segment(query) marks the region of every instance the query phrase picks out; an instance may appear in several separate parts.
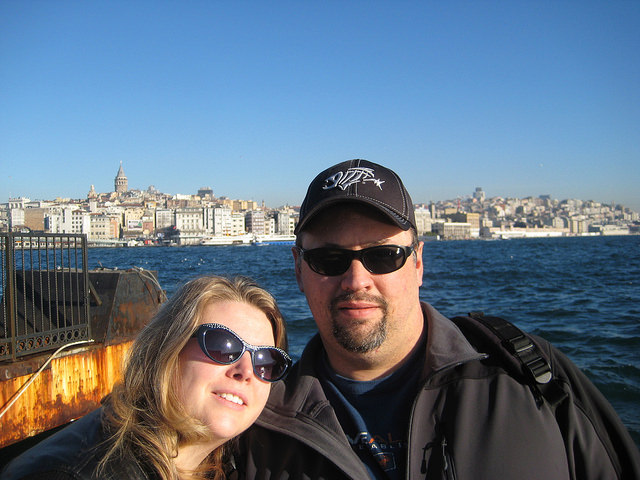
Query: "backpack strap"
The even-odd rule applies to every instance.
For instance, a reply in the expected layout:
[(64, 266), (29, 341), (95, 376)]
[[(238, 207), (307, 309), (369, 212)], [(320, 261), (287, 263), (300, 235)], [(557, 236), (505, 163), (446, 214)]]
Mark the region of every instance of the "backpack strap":
[[(614, 469), (617, 473), (616, 478), (640, 478), (640, 458), (637, 454), (637, 447), (611, 406), (593, 384), (575, 367), (565, 369), (561, 360), (557, 364), (550, 352), (547, 343), (525, 333), (506, 320), (499, 317), (486, 316), (481, 312), (473, 312), (466, 316), (453, 317), (452, 321), (457, 325), (468, 340), (477, 350), (488, 354), (488, 358), (484, 361), (500, 367), (522, 384), (528, 385), (536, 400), (539, 409), (546, 403), (553, 413), (561, 431), (570, 460), (577, 464), (578, 460), (577, 448), (572, 443), (576, 441), (571, 434), (575, 420), (569, 413), (570, 408), (564, 403), (568, 399), (580, 409), (593, 429), (595, 437), (601, 442)], [(585, 459), (581, 468), (588, 468), (589, 461)]]
[(531, 337), (510, 322), (502, 318), (494, 316), (486, 316), (481, 312), (472, 312), (465, 316), (454, 317), (452, 320), (475, 347), (489, 354), (491, 358), (497, 359), (499, 365), (503, 367), (508, 373), (529, 386), (539, 407), (546, 400), (554, 409), (567, 395), (555, 378), (549, 361), (537, 344), (533, 341)]

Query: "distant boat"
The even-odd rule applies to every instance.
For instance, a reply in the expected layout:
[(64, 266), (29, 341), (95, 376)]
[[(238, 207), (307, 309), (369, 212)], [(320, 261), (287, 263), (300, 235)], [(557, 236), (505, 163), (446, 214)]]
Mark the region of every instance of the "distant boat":
[(201, 238), (200, 245), (217, 246), (228, 245), (232, 245), (251, 244), (255, 236), (251, 234), (245, 234), (243, 235), (215, 236), (208, 236)]
[(200, 239), (199, 244), (202, 245), (214, 246), (233, 245), (263, 245), (280, 244), (293, 245), (295, 242), (295, 235), (265, 234), (267, 235), (249, 234), (243, 234), (245, 235), (217, 236), (207, 236)]
[(252, 243), (255, 245), (270, 245), (274, 244), (289, 245), (294, 245), (296, 239), (295, 235), (287, 235), (271, 234), (269, 235), (256, 235)]

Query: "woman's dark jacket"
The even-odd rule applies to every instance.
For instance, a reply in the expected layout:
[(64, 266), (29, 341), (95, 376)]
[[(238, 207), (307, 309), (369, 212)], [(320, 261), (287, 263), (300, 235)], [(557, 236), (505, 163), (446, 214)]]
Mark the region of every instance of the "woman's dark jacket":
[(90, 413), (39, 443), (16, 458), (7, 465), (0, 475), (1, 480), (34, 480), (38, 479), (55, 480), (114, 480), (118, 479), (139, 480), (151, 480), (157, 478), (148, 474), (136, 460), (132, 458), (109, 462), (104, 472), (99, 476), (95, 475), (97, 465), (104, 456), (105, 451), (103, 442), (107, 437), (102, 420), (103, 409), (101, 408)]

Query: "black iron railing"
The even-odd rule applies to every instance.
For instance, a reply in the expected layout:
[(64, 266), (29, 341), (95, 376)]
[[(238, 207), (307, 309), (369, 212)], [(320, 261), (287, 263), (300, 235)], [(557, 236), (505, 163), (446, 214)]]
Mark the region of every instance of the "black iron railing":
[(0, 361), (12, 359), (39, 352), (54, 349), (69, 343), (90, 338), (89, 317), (89, 288), (86, 235), (78, 234), (0, 233), (1, 278), (0, 321)]

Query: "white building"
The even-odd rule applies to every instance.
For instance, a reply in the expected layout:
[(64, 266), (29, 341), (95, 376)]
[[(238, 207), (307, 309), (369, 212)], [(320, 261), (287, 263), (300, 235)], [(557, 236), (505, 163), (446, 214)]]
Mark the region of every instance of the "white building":
[(420, 207), (415, 210), (415, 215), (417, 231), (418, 235), (423, 235), (432, 231), (431, 227), (432, 223), (432, 218), (430, 210), (424, 207)]
[(26, 208), (26, 204), (30, 203), (30, 199), (28, 198), (23, 197), (19, 197), (17, 198), (9, 198), (8, 207), (9, 210), (14, 209), (22, 208), (22, 209)]
[(244, 213), (238, 212), (234, 212), (231, 216), (231, 235), (235, 236), (238, 235), (242, 235), (246, 233), (245, 222), (245, 217)]
[(467, 239), (471, 238), (471, 223), (453, 222), (437, 221), (432, 224), (433, 232), (437, 233), (442, 239), (454, 240), (458, 239)]
[(275, 224), (276, 234), (285, 235), (293, 235), (295, 227), (295, 219), (291, 211), (287, 210), (281, 210), (275, 213)]
[(155, 219), (156, 229), (160, 230), (168, 228), (175, 226), (175, 211), (172, 209), (166, 209), (155, 209)]
[(205, 233), (204, 226), (203, 209), (196, 207), (190, 207), (186, 208), (180, 208), (175, 210), (175, 216), (176, 228), (182, 233), (198, 235), (201, 235)]
[(53, 209), (45, 217), (45, 230), (50, 233), (73, 234), (89, 234), (91, 229), (91, 222), (89, 213), (74, 207), (65, 206)]
[(206, 207), (204, 210), (204, 223), (206, 232), (216, 236), (224, 236), (232, 234), (232, 222), (231, 207), (220, 207)]
[(8, 217), (9, 223), (9, 227), (12, 228), (25, 225), (25, 208), (10, 208)]

